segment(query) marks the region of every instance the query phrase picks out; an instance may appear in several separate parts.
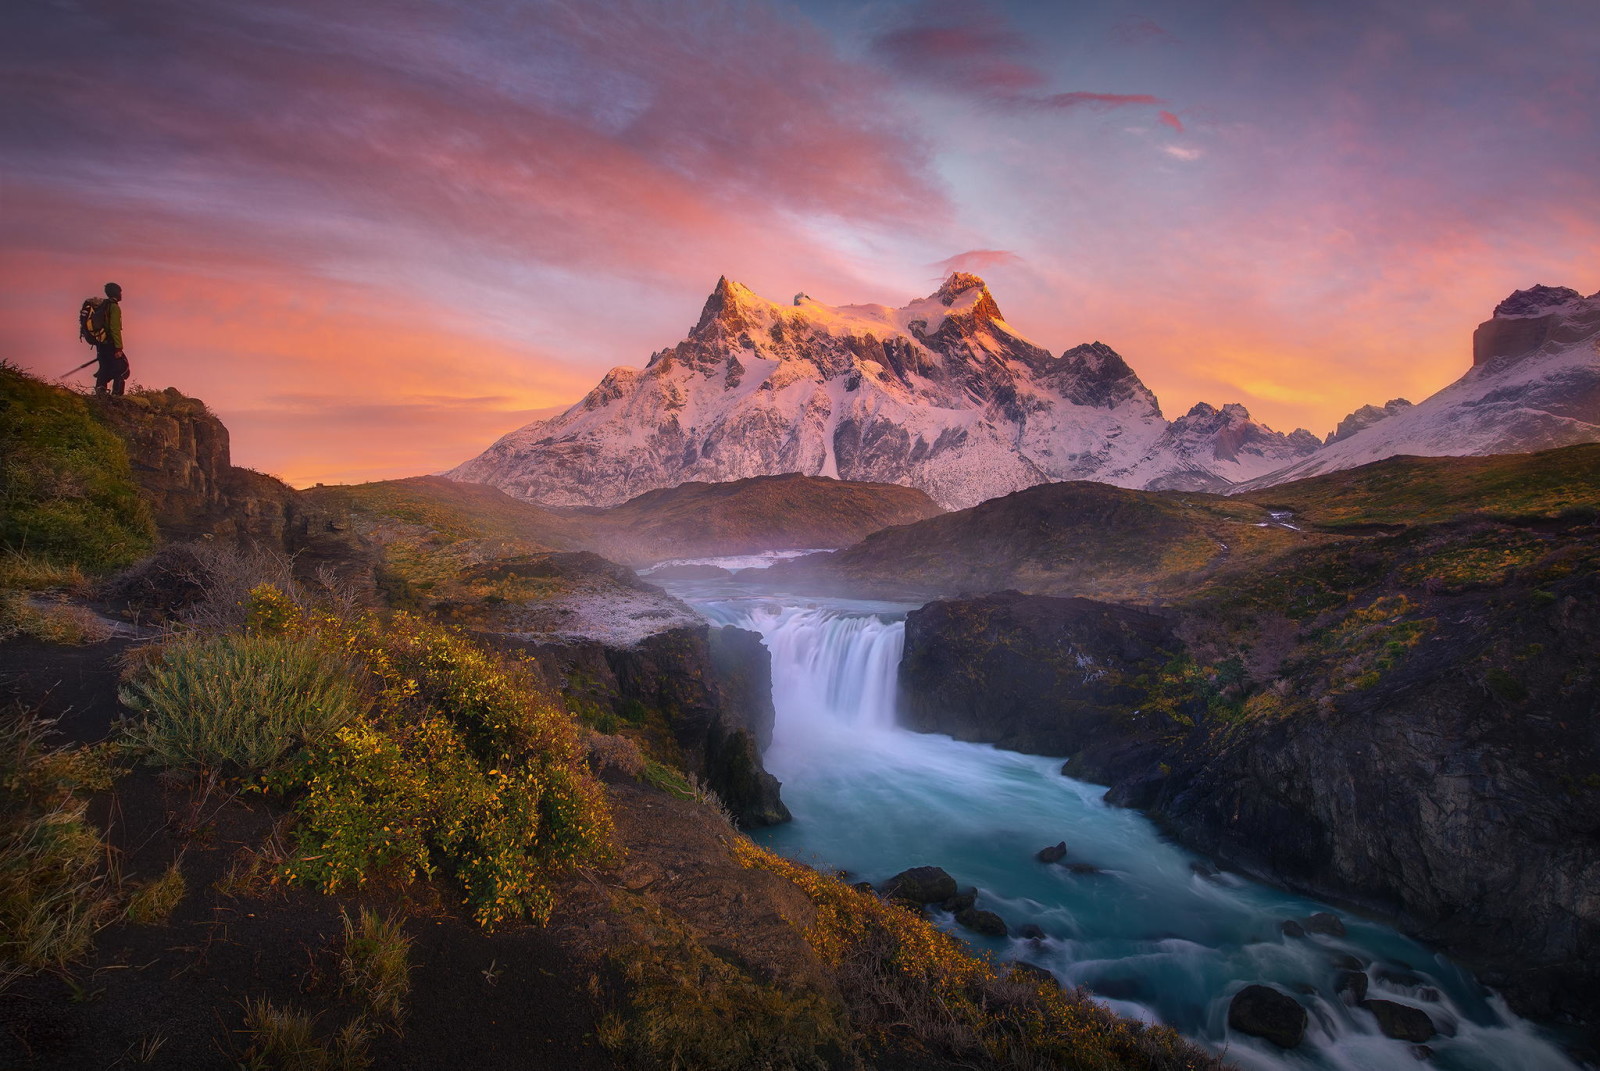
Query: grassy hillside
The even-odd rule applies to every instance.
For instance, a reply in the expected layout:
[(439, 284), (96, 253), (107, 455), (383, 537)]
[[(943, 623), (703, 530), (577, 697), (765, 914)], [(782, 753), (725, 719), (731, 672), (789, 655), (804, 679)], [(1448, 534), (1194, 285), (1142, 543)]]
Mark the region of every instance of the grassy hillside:
[(1364, 525), (1411, 525), (1446, 522), (1470, 517), (1543, 519), (1600, 509), (1600, 444), (1583, 444), (1535, 453), (1478, 457), (1399, 457), (1244, 494), (1238, 498), (1270, 509), (1292, 511), (1304, 522), (1332, 529)]
[(155, 533), (149, 510), (139, 496), (122, 442), (95, 419), (93, 407), (101, 402), (49, 384), (0, 362), (0, 546), (11, 554), (36, 558), (57, 566), (101, 572), (133, 562), (152, 547)]

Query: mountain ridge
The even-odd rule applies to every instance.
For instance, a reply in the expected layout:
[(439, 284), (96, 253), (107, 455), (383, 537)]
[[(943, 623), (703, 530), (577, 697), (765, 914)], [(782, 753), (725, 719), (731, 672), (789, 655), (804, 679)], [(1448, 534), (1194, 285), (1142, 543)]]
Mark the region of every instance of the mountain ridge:
[[(489, 483), (517, 497), (554, 506), (611, 505), (649, 490), (690, 481), (714, 482), (785, 472), (916, 486), (947, 508), (959, 508), (1040, 483), (1084, 478), (1140, 487), (1157, 480), (1184, 489), (1212, 489), (1265, 473), (1312, 450), (1309, 431), (1287, 437), (1251, 420), (1242, 406), (1224, 406), (1228, 418), (1215, 427), (1166, 421), (1155, 396), (1120, 355), (1104, 342), (1085, 343), (1056, 356), (1010, 326), (983, 279), (954, 272), (929, 296), (895, 309), (875, 304), (827, 306), (801, 293), (784, 307), (725, 277), (719, 279), (685, 340), (652, 354), (643, 368), (617, 367), (566, 413), (510, 432), (477, 457), (444, 473), (448, 478)], [(1216, 449), (1219, 433), (1252, 446)]]

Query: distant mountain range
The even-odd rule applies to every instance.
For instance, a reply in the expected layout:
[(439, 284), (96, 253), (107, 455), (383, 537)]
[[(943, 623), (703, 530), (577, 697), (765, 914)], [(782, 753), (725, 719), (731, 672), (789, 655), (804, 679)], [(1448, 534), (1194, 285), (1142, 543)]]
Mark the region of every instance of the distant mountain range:
[(1048, 481), (1092, 480), (1128, 488), (1223, 491), (1266, 485), (1400, 453), (1473, 454), (1527, 450), (1600, 439), (1600, 298), (1548, 286), (1515, 293), (1477, 333), (1475, 367), (1461, 380), (1415, 407), (1402, 399), (1357, 410), (1323, 441), (1304, 428), (1285, 435), (1254, 421), (1242, 405), (1200, 405), (1169, 422), (1148, 388), (1114, 349), (1096, 341), (1053, 356), (1008, 325), (983, 279), (956, 272), (934, 294), (898, 309), (880, 305), (827, 306), (801, 293), (788, 305), (773, 304), (727, 278), (720, 279), (686, 340), (652, 355), (644, 368), (613, 368), (585, 398), (562, 414), (518, 428), (445, 476), (495, 486), (518, 498), (551, 506), (613, 506), (643, 493), (692, 481), (719, 482), (784, 472), (909, 486), (955, 510)]

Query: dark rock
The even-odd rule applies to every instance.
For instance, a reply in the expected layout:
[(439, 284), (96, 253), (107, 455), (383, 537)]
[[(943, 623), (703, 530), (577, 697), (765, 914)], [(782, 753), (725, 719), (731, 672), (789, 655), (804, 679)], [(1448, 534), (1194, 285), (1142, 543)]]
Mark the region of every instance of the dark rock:
[(1429, 1061), (1434, 1055), (1434, 1050), (1430, 1047), (1426, 1045), (1414, 1045), (1411, 1050), (1414, 1057), (1419, 1061)]
[(1229, 1006), (1228, 1028), (1253, 1036), (1263, 1038), (1285, 1049), (1295, 1048), (1304, 1037), (1308, 1016), (1304, 1007), (1293, 998), (1270, 986), (1255, 984), (1246, 987), (1233, 996)]
[(1066, 842), (1062, 841), (1054, 845), (1039, 850), (1036, 854), (1038, 861), (1048, 864), (1057, 862), (1064, 858), (1067, 852)]
[(1022, 980), (1046, 984), (1057, 989), (1061, 989), (1061, 984), (1054, 974), (1045, 968), (1025, 961), (1014, 961), (1010, 967), (1010, 975)]
[(1345, 998), (1348, 1003), (1359, 1004), (1366, 999), (1369, 987), (1369, 978), (1362, 970), (1341, 970), (1334, 977), (1334, 991)]
[(1373, 1013), (1382, 1032), (1388, 1037), (1404, 1041), (1425, 1042), (1436, 1036), (1437, 1030), (1430, 1016), (1423, 1010), (1395, 1002), (1378, 999), (1368, 999), (1358, 1005)]
[(957, 913), (955, 917), (957, 923), (968, 929), (985, 936), (1004, 937), (1009, 933), (1007, 925), (999, 915), (990, 911), (973, 907)]
[(873, 893), (876, 891), (870, 881), (861, 881), (852, 884), (852, 888), (865, 893)]
[(920, 866), (903, 871), (888, 879), (879, 886), (879, 892), (887, 898), (918, 904), (937, 903), (954, 898), (958, 893), (955, 879), (941, 868), (933, 866)]
[(1073, 863), (1067, 865), (1066, 869), (1071, 873), (1075, 875), (1082, 876), (1095, 875), (1103, 872), (1100, 868), (1088, 863)]
[(1195, 875), (1208, 880), (1214, 880), (1220, 876), (1220, 872), (1216, 866), (1208, 861), (1199, 860), (1189, 862), (1189, 868)]
[(1338, 916), (1327, 912), (1317, 912), (1305, 919), (1303, 924), (1307, 932), (1338, 937), (1346, 936), (1346, 930), (1342, 921)]
[(1306, 936), (1306, 930), (1300, 923), (1294, 920), (1285, 920), (1280, 925), (1281, 932), (1286, 936), (1292, 938), (1302, 938)]
[(1022, 925), (1018, 932), (1018, 936), (1024, 939), (1032, 941), (1043, 941), (1047, 936), (1043, 930), (1037, 925), (1032, 923)]
[(973, 907), (977, 898), (977, 892), (975, 888), (963, 892), (959, 892), (954, 896), (944, 901), (941, 905), (942, 909), (951, 913), (955, 914)]
[(1348, 953), (1339, 953), (1330, 957), (1330, 964), (1339, 970), (1356, 971), (1365, 971), (1366, 963), (1360, 959)]
[(1153, 614), (1085, 599), (1027, 595), (1011, 591), (971, 599), (934, 601), (907, 615), (904, 653), (899, 670), (905, 725), (919, 731), (936, 732), (1038, 754), (1073, 754), (1065, 773), (1076, 778), (1095, 779), (1108, 764), (1102, 750), (1124, 751), (1129, 712), (1139, 705), (1142, 695), (1129, 681), (1166, 664), (1180, 647), (1166, 622)]

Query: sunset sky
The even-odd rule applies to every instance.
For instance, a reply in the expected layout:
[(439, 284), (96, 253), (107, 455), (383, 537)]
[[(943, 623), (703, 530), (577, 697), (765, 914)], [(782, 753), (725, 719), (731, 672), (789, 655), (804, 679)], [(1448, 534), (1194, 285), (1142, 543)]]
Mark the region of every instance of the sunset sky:
[(1011, 325), (1053, 352), (1098, 339), (1120, 351), (1175, 418), (1196, 402), (1241, 402), (1272, 427), (1325, 433), (1353, 407), (1402, 395), (1418, 401), (1469, 367), (1471, 331), (1509, 291), (1539, 283), (1600, 290), (1600, 5), (1591, 0), (880, 2), (401, 0), (29, 0), (0, 12), (0, 358), (52, 376), (90, 357), (72, 321), (80, 300), (111, 279), (123, 285), (127, 346), (137, 382), (203, 397), (233, 429), (235, 461), (305, 485), (435, 472), (465, 459), (542, 408), (575, 402), (612, 365), (635, 365), (684, 336), (720, 274), (780, 302), (803, 290), (824, 303), (903, 303), (931, 292), (952, 267), (983, 274)]

